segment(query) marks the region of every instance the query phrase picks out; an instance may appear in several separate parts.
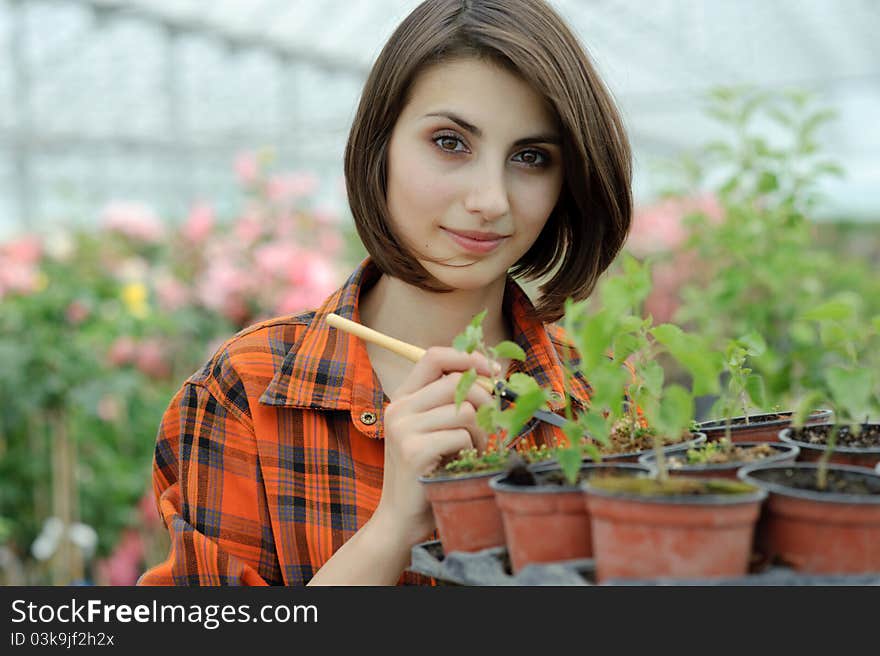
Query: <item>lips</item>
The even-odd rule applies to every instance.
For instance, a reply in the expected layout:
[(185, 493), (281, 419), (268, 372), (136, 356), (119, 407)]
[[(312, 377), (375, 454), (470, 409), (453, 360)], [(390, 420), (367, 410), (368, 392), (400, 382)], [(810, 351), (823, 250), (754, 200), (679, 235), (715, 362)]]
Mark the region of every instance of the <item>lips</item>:
[(444, 228), (444, 232), (460, 247), (469, 252), (477, 254), (485, 254), (490, 252), (497, 248), (508, 236), (495, 233), (471, 231), (454, 231)]
[(453, 230), (445, 228), (443, 228), (447, 231), (466, 238), (478, 241), (495, 241), (506, 237), (506, 235), (502, 235), (497, 233), (491, 232)]

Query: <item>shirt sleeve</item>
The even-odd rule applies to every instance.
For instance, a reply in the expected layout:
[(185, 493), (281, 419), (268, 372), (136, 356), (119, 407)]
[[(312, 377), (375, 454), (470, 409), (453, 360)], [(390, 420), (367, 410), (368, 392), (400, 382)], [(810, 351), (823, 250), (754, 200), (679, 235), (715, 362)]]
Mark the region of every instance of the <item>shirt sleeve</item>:
[(138, 581), (138, 585), (263, 585), (283, 583), (271, 534), (267, 503), (258, 460), (253, 427), (239, 409), (224, 407), (205, 386), (188, 381), (173, 398), (160, 423), (153, 463), (153, 489), (160, 515), (170, 535), (170, 551), (165, 561), (147, 570)]

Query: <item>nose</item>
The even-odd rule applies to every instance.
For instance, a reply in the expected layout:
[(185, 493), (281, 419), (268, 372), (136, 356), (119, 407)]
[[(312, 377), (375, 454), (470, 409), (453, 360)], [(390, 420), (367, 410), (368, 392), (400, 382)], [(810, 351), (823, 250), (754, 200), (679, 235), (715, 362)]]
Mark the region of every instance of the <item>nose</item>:
[(507, 214), (510, 210), (507, 187), (506, 187), (504, 166), (486, 162), (474, 169), (472, 185), (465, 199), (465, 209), (470, 213), (478, 215), (485, 221), (493, 221)]

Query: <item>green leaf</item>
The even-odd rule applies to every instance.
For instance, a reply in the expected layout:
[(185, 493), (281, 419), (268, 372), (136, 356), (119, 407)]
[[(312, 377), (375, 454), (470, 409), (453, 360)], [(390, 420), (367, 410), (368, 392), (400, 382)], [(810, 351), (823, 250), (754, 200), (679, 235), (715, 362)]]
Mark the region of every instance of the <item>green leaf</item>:
[(584, 429), (577, 421), (567, 420), (562, 429), (570, 445), (576, 445), (580, 444), (584, 436)]
[(692, 376), (694, 395), (718, 394), (720, 390), (719, 377), (724, 368), (724, 359), (723, 355), (708, 348), (702, 339), (697, 336), (684, 333), (679, 327), (672, 324), (663, 324), (652, 329), (651, 333)]
[(772, 173), (764, 171), (761, 175), (758, 181), (757, 189), (759, 193), (769, 193), (779, 189), (779, 184), (777, 176)]
[(622, 414), (622, 407), (627, 384), (630, 380), (630, 373), (623, 366), (611, 361), (607, 361), (593, 369), (589, 379), (592, 390), (590, 401), (591, 408), (597, 411), (609, 410), (615, 418)]
[(767, 396), (763, 377), (757, 374), (751, 374), (746, 377), (745, 388), (748, 395), (755, 407), (763, 410), (767, 408)]
[(557, 460), (564, 474), (569, 485), (576, 485), (582, 461), (582, 450), (576, 445), (563, 449), (559, 449), (556, 454)]
[(485, 309), (473, 317), (469, 325), (472, 328), (482, 328), (482, 323), (485, 318), (487, 314), (487, 309)]
[(454, 338), (453, 343), (453, 348), (458, 351), (465, 352), (471, 352), (472, 349), (469, 350), (470, 344), (470, 339), (466, 333), (461, 333)]
[(589, 413), (583, 416), (582, 420), (588, 434), (592, 439), (604, 445), (608, 445), (610, 441), (611, 427), (607, 419), (596, 413)]
[(651, 409), (652, 416), (648, 416), (649, 423), (663, 435), (673, 439), (680, 437), (687, 430), (694, 418), (694, 404), (693, 397), (682, 387), (678, 385), (671, 385), (665, 391), (664, 396), (660, 402), (659, 408)]
[(852, 318), (855, 314), (855, 308), (852, 302), (845, 299), (835, 299), (819, 305), (803, 313), (801, 318), (808, 321), (847, 320)]
[(477, 377), (476, 369), (472, 368), (465, 372), (464, 372), (456, 387), (455, 400), (456, 410), (458, 410), (463, 402), (466, 398), (471, 388)]
[(639, 372), (643, 377), (645, 387), (652, 396), (659, 397), (662, 391), (665, 373), (661, 365), (657, 361), (653, 360), (646, 363), (640, 368)]
[(758, 333), (753, 331), (739, 338), (738, 340), (747, 351), (748, 355), (753, 356), (758, 356), (763, 355), (767, 348), (767, 345), (763, 337)]
[(524, 350), (517, 344), (511, 341), (503, 341), (495, 346), (496, 357), (501, 358), (508, 358), (520, 361), (524, 361), (526, 357)]
[(507, 382), (507, 386), (516, 394), (519, 395), (528, 393), (541, 389), (536, 380), (527, 374), (518, 372), (511, 375)]
[(798, 428), (803, 427), (808, 416), (822, 404), (827, 403), (827, 400), (823, 394), (817, 391), (811, 392), (799, 402), (793, 414), (791, 423), (793, 427)]
[(498, 421), (499, 425), (506, 429), (509, 436), (517, 436), (533, 416), (535, 412), (543, 407), (546, 403), (548, 394), (545, 390), (538, 388), (538, 389), (523, 393), (518, 396), (512, 407), (505, 410), (501, 413)]
[(836, 404), (847, 416), (838, 418), (838, 420), (850, 419), (861, 420), (862, 416), (870, 413), (870, 401), (872, 393), (872, 372), (868, 369), (844, 369), (840, 367), (830, 367), (825, 374), (831, 394)]
[(490, 403), (486, 403), (478, 408), (476, 418), (477, 424), (482, 430), (489, 434), (496, 432), (496, 413), (499, 411)]

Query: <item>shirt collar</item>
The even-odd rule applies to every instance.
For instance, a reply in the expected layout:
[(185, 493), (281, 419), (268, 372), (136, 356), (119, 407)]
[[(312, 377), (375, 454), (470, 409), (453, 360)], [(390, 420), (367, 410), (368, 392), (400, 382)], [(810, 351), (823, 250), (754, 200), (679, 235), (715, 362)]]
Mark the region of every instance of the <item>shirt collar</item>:
[[(361, 339), (329, 326), (324, 319), (330, 312), (360, 322), (358, 303), (361, 294), (378, 280), (382, 273), (368, 256), (343, 285), (324, 302), (298, 340), (293, 344), (271, 382), (260, 398), (262, 405), (333, 410), (349, 410), (355, 422), (367, 436), (378, 437), (382, 435), (382, 418), (385, 401), (380, 382), (371, 367), (365, 344)], [(553, 342), (562, 343), (550, 337), (546, 326), (536, 317), (532, 302), (512, 277), (508, 275), (503, 306), (505, 314), (511, 318), (514, 339), (527, 355), (524, 362), (513, 362), (508, 374), (518, 371), (529, 374), (542, 386), (555, 392), (549, 406), (556, 411), (563, 407), (564, 371)], [(572, 381), (570, 393), (575, 403), (584, 408), (589, 397), (589, 386), (580, 375)], [(562, 330), (555, 326), (554, 335)]]

